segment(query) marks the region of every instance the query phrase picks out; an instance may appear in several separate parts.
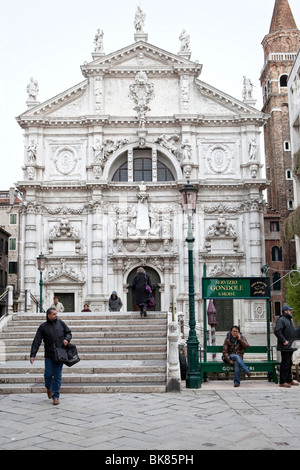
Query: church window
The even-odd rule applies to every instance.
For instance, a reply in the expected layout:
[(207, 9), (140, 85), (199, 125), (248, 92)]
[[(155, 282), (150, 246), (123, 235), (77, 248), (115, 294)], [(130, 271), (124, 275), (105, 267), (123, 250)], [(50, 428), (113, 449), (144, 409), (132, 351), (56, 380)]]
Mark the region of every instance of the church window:
[(289, 141), (285, 141), (284, 144), (284, 150), (286, 151), (290, 151), (290, 142)]
[(124, 182), (128, 181), (128, 164), (126, 161), (124, 164), (119, 167), (119, 168), (115, 173), (112, 179), (113, 181), (120, 182)]
[(291, 180), (292, 178), (292, 172), (289, 168), (287, 171), (286, 169), (286, 178), (287, 180)]
[[(138, 182), (142, 181), (149, 182), (153, 181), (152, 158), (152, 149), (133, 149), (133, 159), (132, 163), (133, 175), (133, 181)], [(171, 171), (166, 164), (167, 163), (166, 159), (162, 153), (158, 151), (157, 154), (157, 182), (170, 181), (174, 181), (174, 177)], [(126, 162), (120, 165), (115, 172), (112, 178), (112, 181), (119, 182), (128, 182), (128, 162), (126, 157)], [(162, 160), (165, 160), (165, 164)], [(121, 156), (124, 157), (124, 154)]]
[(288, 199), (287, 204), (288, 204), (288, 208), (289, 210), (293, 210), (294, 208), (294, 204), (293, 199)]

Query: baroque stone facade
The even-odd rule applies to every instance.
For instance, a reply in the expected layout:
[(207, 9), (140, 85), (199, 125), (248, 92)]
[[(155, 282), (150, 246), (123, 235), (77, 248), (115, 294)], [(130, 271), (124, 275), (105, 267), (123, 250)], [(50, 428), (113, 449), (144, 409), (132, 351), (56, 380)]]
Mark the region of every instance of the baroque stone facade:
[[(48, 306), (54, 293), (72, 296), (74, 311), (80, 311), (86, 301), (94, 312), (107, 310), (109, 296), (114, 289), (123, 300), (123, 310), (134, 308), (128, 286), (139, 265), (144, 266), (154, 282), (158, 309), (167, 310), (175, 298), (177, 311), (188, 311), (187, 221), (182, 212), (179, 189), (189, 180), (199, 189), (197, 210), (193, 220), (195, 240), (194, 250), (196, 305), (198, 319), (202, 317), (201, 279), (205, 264), (208, 276), (259, 276), (264, 259), (263, 220), (264, 205), (262, 193), (267, 184), (261, 172), (260, 133), (266, 116), (248, 104), (231, 97), (200, 80), (202, 65), (191, 60), (189, 38), (184, 30), (181, 35), (178, 55), (148, 43), (148, 35), (143, 32), (144, 19), (137, 21), (134, 43), (110, 54), (104, 54), (103, 32), (98, 30), (93, 60), (81, 66), (84, 81), (41, 104), (34, 95), (28, 102), (29, 109), (16, 119), (25, 132), (25, 154), (22, 180), (18, 186), (24, 196), (22, 207), (23, 234), (22, 287), (38, 295), (38, 273), (36, 267), (36, 257), (41, 251), (48, 258), (44, 277), (44, 303)], [(259, 302), (233, 301), (231, 321), (239, 322), (245, 331), (261, 331), (265, 329), (265, 306)]]

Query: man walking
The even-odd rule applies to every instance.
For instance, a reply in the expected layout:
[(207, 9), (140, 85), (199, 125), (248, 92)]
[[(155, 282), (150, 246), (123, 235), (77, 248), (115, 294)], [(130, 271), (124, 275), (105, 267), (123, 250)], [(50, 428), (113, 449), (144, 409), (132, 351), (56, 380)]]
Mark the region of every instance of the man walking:
[(47, 393), (49, 399), (53, 398), (53, 405), (58, 405), (62, 378), (62, 370), (63, 364), (55, 362), (55, 346), (60, 348), (65, 347), (68, 345), (72, 337), (71, 331), (63, 321), (57, 319), (57, 310), (51, 306), (47, 311), (46, 321), (40, 325), (37, 331), (31, 347), (30, 359), (30, 363), (33, 364), (42, 340), (44, 341), (44, 345), (45, 351), (44, 355), (45, 363), (45, 369), (44, 376)]
[(292, 358), (293, 352), (297, 349), (294, 342), (296, 338), (295, 330), (293, 325), (292, 316), (292, 308), (288, 305), (284, 305), (282, 308), (282, 314), (277, 321), (274, 329), (274, 333), (277, 338), (277, 350), (281, 352), (280, 375), (280, 386), (282, 387), (289, 388), (300, 384), (292, 379)]

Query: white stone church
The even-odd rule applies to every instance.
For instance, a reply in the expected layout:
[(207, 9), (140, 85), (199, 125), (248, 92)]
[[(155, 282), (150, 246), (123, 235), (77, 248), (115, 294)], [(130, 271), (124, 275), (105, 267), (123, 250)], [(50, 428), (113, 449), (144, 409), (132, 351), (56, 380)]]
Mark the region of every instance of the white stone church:
[[(24, 196), (21, 220), (22, 240), (21, 287), (39, 298), (39, 273), (36, 266), (36, 258), (41, 252), (48, 258), (43, 277), (44, 308), (50, 306), (55, 293), (68, 311), (80, 311), (87, 302), (93, 312), (107, 311), (109, 297), (114, 289), (123, 302), (123, 311), (136, 310), (129, 285), (139, 266), (145, 267), (155, 288), (156, 310), (168, 310), (174, 303), (178, 312), (188, 313), (188, 281), (187, 220), (182, 211), (180, 190), (188, 180), (198, 189), (197, 210), (193, 217), (196, 317), (199, 322), (202, 316), (201, 280), (205, 264), (207, 276), (224, 277), (240, 277), (261, 276), (260, 268), (264, 264), (263, 197), (266, 181), (263, 175), (260, 148), (260, 136), (265, 116), (253, 107), (251, 91), (246, 92), (244, 102), (234, 98), (200, 80), (202, 66), (196, 61), (192, 61), (189, 37), (184, 30), (179, 38), (177, 55), (148, 42), (143, 13), (138, 7), (133, 30), (134, 42), (117, 51), (108, 54), (104, 53), (103, 32), (98, 30), (91, 62), (85, 62), (81, 67), (84, 80), (43, 103), (38, 103), (38, 83), (33, 78), (28, 86), (28, 109), (17, 118), (25, 137), (23, 180), (17, 183)], [(265, 331), (266, 313), (265, 301), (222, 300), (219, 330), (225, 330), (238, 322), (244, 332)]]

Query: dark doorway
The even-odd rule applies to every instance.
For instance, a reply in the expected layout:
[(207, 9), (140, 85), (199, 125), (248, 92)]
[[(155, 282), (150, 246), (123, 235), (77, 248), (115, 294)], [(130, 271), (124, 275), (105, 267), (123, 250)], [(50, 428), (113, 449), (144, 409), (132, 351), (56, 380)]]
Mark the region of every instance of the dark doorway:
[(65, 310), (63, 311), (68, 312), (74, 312), (75, 310), (74, 297), (74, 293), (63, 293), (55, 292), (54, 296), (55, 295), (58, 296), (59, 302), (61, 302), (63, 305)]
[(213, 300), (216, 311), (217, 309), (218, 323), (216, 327), (216, 331), (229, 331), (233, 325), (233, 300), (229, 299), (215, 299)]
[[(150, 278), (156, 303), (155, 307), (148, 308), (148, 310), (157, 311), (161, 311), (161, 301), (159, 289), (160, 277), (157, 272), (153, 269), (149, 267), (144, 268)], [(139, 311), (139, 307), (135, 303), (132, 290), (129, 286), (127, 297), (127, 311)], [(137, 268), (128, 274), (127, 283), (130, 285), (134, 277), (137, 273)]]

